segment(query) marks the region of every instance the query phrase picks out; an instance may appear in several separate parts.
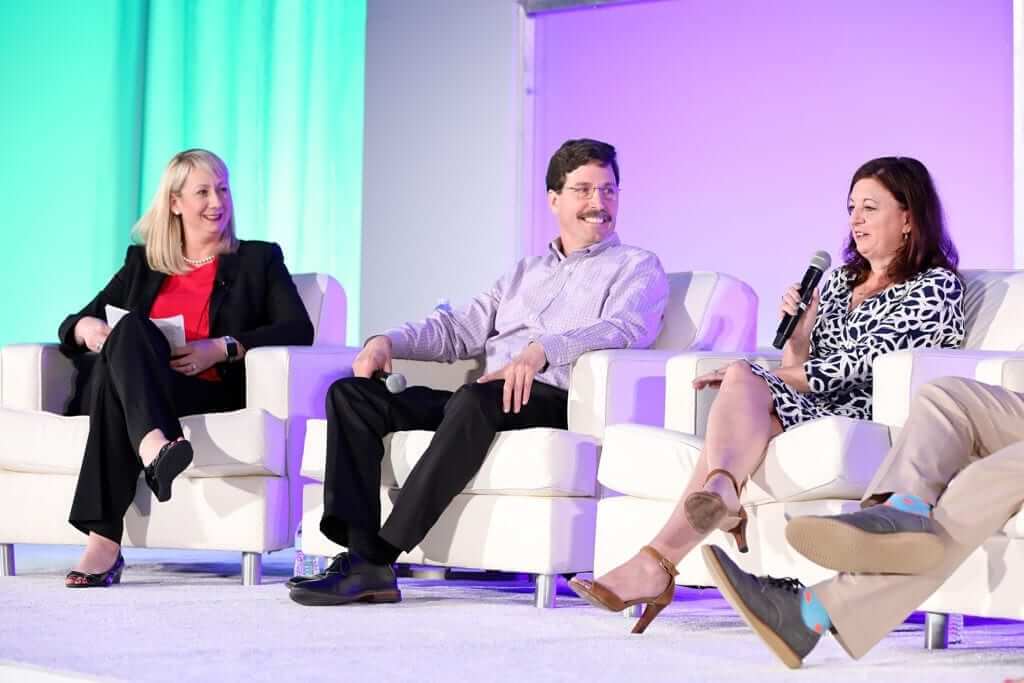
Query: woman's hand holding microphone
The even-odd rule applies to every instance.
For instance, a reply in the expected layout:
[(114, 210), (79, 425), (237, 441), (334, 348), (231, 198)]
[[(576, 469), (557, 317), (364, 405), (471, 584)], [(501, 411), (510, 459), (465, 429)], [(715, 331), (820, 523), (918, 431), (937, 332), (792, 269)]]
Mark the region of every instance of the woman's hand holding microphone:
[[(796, 316), (802, 307), (804, 310), (784, 347), (783, 367), (799, 366), (809, 357), (811, 333), (816, 319), (820, 301), (817, 288), (813, 292), (810, 304), (803, 304), (799, 292), (799, 282), (788, 288), (783, 296), (780, 311), (780, 318), (786, 315)], [(696, 377), (692, 383), (693, 389), (716, 388), (723, 382), (728, 366), (724, 366), (711, 372)]]
[(793, 331), (786, 343), (785, 350), (805, 359), (809, 355), (811, 334), (817, 315), (820, 300), (818, 290), (813, 290), (810, 304), (804, 304), (801, 299), (799, 291), (800, 285), (797, 283), (788, 288), (783, 296), (780, 311), (780, 318), (786, 315), (796, 316), (803, 307), (803, 313), (799, 318)]
[(788, 289), (783, 296), (780, 313), (780, 317), (787, 315), (795, 316), (803, 309), (802, 313), (796, 323), (790, 336), (783, 347), (782, 365), (772, 372), (799, 393), (807, 393), (810, 389), (803, 365), (810, 358), (810, 342), (820, 303), (819, 293), (816, 287), (812, 292), (810, 302), (806, 304), (802, 302), (799, 291), (799, 285), (795, 284)]

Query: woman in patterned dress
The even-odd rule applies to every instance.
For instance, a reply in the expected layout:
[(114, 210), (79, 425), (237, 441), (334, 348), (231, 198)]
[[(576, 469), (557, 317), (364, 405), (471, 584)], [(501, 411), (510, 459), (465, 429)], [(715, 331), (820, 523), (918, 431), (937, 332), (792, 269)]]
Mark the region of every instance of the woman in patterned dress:
[[(746, 515), (738, 500), (741, 485), (761, 464), (770, 439), (807, 420), (833, 415), (871, 419), (872, 362), (878, 355), (901, 349), (931, 347), (959, 348), (964, 336), (963, 285), (957, 273), (957, 252), (945, 229), (941, 205), (930, 175), (922, 162), (906, 157), (885, 157), (866, 162), (852, 177), (848, 199), (850, 235), (844, 251), (845, 264), (831, 273), (819, 294), (815, 294), (784, 348), (781, 367), (771, 371), (740, 361), (695, 379), (694, 388), (719, 387), (720, 392), (710, 410), (704, 448), (681, 499), (662, 530), (632, 558), (595, 581), (573, 579), (569, 586), (592, 604), (614, 611), (642, 602), (648, 606), (633, 632), (641, 633), (662, 608), (672, 601), (676, 565), (715, 527), (731, 532), (744, 553)], [(795, 285), (783, 296), (781, 313), (795, 314), (801, 298)]]

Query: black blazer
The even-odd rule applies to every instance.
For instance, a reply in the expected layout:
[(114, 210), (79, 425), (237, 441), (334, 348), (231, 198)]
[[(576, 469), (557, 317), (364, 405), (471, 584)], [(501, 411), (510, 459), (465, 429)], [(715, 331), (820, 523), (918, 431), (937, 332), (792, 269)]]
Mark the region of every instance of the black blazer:
[[(262, 346), (311, 345), (314, 337), (313, 326), (283, 259), (282, 251), (276, 243), (257, 241), (241, 241), (237, 253), (220, 255), (210, 303), (210, 338), (232, 335), (248, 350)], [(87, 316), (105, 319), (105, 305), (113, 305), (148, 317), (154, 301), (167, 275), (151, 270), (147, 263), (143, 246), (130, 246), (127, 250), (124, 264), (102, 291), (78, 313), (68, 316), (59, 327), (61, 351), (73, 359), (87, 350), (75, 342), (74, 329), (80, 318)], [(215, 366), (223, 380), (240, 400), (244, 397), (244, 363), (225, 363)]]

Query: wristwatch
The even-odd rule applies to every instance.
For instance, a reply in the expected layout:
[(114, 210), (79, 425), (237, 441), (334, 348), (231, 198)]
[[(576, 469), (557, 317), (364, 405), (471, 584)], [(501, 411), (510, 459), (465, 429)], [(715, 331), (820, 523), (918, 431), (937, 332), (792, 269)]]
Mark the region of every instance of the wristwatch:
[(239, 359), (238, 344), (234, 338), (230, 336), (224, 336), (223, 339), (225, 343), (227, 356), (226, 359), (229, 362), (233, 362)]

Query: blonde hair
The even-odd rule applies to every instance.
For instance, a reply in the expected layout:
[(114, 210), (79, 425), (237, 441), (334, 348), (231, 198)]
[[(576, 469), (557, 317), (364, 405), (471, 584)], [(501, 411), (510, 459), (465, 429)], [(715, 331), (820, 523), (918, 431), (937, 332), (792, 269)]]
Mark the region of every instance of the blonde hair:
[[(191, 171), (200, 166), (226, 182), (228, 178), (228, 170), (225, 163), (215, 154), (205, 149), (189, 149), (176, 154), (167, 165), (149, 208), (132, 228), (132, 237), (136, 242), (144, 245), (148, 265), (152, 270), (171, 275), (188, 273), (191, 269), (184, 259), (183, 248), (184, 236), (182, 218), (171, 211), (171, 196), (180, 194)], [(238, 250), (238, 240), (235, 234), (234, 213), (233, 208), (231, 216), (222, 233), (219, 253), (232, 253)]]

